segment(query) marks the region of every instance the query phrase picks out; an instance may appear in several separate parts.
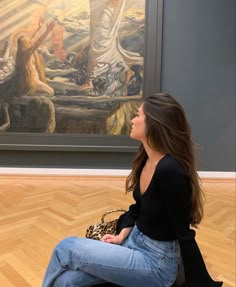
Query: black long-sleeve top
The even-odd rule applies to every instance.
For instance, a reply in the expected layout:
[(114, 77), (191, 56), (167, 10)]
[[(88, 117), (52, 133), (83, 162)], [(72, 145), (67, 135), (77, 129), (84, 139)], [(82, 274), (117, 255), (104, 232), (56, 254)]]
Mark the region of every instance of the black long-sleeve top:
[(200, 251), (195, 240), (195, 231), (190, 228), (191, 190), (190, 180), (180, 162), (175, 159), (170, 155), (166, 155), (161, 159), (156, 167), (155, 171), (148, 187), (143, 195), (140, 191), (140, 182), (137, 182), (133, 195), (135, 203), (130, 206), (128, 211), (120, 216), (117, 226), (117, 234), (124, 228), (133, 226), (136, 224), (141, 232), (153, 239), (162, 241), (175, 240), (179, 241), (180, 248), (184, 267), (185, 275), (186, 285), (190, 287), (215, 287), (222, 286), (222, 282), (217, 282), (213, 281), (208, 273)]

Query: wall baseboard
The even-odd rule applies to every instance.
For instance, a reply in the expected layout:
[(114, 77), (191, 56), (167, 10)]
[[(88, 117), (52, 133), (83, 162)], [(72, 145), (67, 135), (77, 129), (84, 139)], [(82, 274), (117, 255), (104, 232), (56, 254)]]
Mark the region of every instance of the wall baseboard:
[[(124, 176), (128, 176), (131, 170), (125, 169), (80, 169), (48, 168), (16, 168), (0, 167), (0, 175), (42, 175), (73, 176)], [(200, 178), (213, 178), (232, 179), (236, 179), (236, 172), (228, 172), (202, 171), (198, 171)]]

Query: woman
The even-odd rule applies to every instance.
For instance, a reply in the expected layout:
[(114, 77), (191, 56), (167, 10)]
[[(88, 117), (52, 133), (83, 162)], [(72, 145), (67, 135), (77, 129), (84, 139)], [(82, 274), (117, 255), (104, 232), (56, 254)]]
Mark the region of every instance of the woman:
[(47, 84), (43, 68), (36, 50), (45, 39), (55, 26), (55, 24), (52, 20), (47, 26), (46, 31), (33, 42), (32, 43), (32, 39), (27, 36), (20, 36), (17, 41), (16, 66), (15, 85), (16, 89), (15, 96), (21, 96), (25, 95), (30, 96), (35, 96), (37, 92), (37, 94), (41, 94), (47, 96), (53, 96), (54, 92), (52, 88)]
[(45, 276), (43, 287), (53, 286), (58, 287), (68, 286), (72, 287), (90, 286), (108, 281), (122, 286), (133, 287), (170, 287), (176, 278), (180, 255), (182, 256), (185, 274), (186, 286), (195, 287), (212, 287), (221, 286), (223, 282), (214, 282), (209, 275), (195, 240), (195, 232), (189, 228), (190, 225), (197, 226), (203, 217), (202, 192), (199, 185), (195, 164), (193, 145), (191, 138), (191, 132), (183, 109), (175, 99), (167, 94), (155, 94), (146, 98), (138, 110), (136, 117), (131, 121), (132, 125), (130, 136), (141, 142), (141, 147), (134, 161), (132, 171), (126, 182), (126, 190), (133, 192), (135, 202), (126, 213), (120, 216), (117, 227), (117, 235), (106, 235), (102, 238), (102, 242), (86, 239), (71, 237), (64, 240), (57, 245), (54, 251)]

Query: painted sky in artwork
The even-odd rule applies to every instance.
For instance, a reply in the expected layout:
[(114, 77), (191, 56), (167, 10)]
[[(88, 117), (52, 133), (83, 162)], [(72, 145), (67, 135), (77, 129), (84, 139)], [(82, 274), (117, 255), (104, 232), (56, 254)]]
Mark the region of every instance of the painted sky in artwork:
[[(15, 30), (25, 29), (29, 31), (34, 31), (38, 25), (39, 17), (44, 17), (49, 20), (52, 16), (57, 16), (60, 20), (65, 16), (69, 18), (78, 17), (82, 13), (89, 13), (89, 0), (22, 0), (0, 0), (0, 47), (8, 37), (17, 31)], [(135, 12), (133, 11), (139, 9), (144, 12), (145, 0), (128, 0), (126, 6), (126, 11), (124, 16), (131, 15)], [(142, 12), (138, 17), (143, 17)]]

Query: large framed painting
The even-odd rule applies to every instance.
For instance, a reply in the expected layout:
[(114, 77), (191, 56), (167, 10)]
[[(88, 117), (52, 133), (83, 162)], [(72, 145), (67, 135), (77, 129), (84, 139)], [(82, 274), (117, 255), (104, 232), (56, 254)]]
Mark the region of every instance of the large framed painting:
[(162, 0), (6, 0), (1, 0), (0, 6), (0, 149), (13, 150), (126, 150), (131, 151), (136, 149), (136, 144), (129, 138), (130, 122), (145, 95), (159, 91), (160, 87), (162, 16)]

